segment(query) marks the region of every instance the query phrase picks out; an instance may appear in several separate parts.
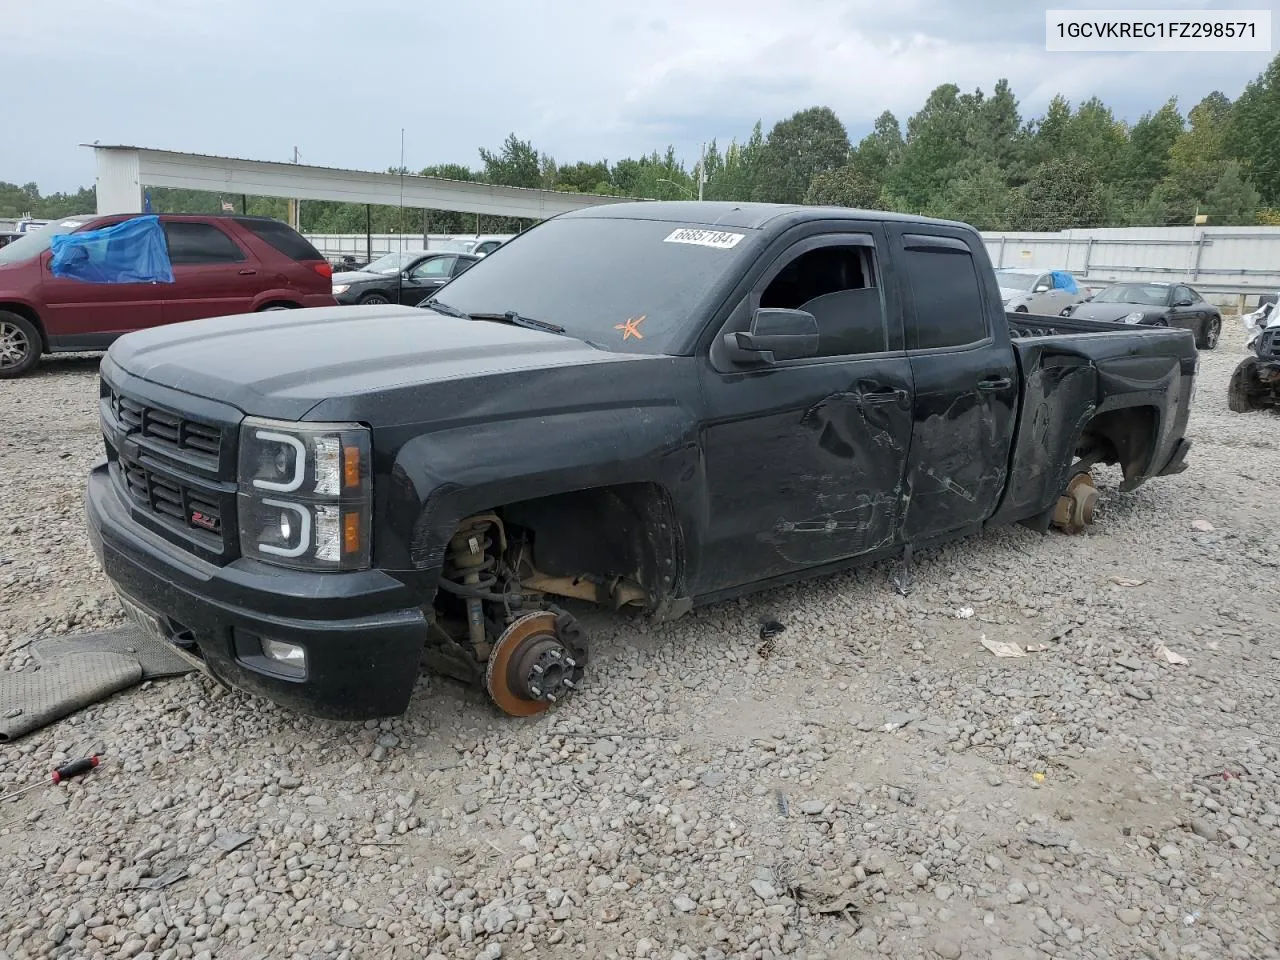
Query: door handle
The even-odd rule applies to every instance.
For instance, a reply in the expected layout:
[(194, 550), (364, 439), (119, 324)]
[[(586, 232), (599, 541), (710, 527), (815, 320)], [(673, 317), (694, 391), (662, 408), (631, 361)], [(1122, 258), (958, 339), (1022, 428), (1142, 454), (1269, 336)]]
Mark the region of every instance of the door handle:
[(907, 391), (901, 388), (881, 387), (874, 390), (860, 392), (858, 396), (864, 403), (881, 403), (898, 402), (906, 399)]
[(246, 276), (251, 275), (255, 275), (257, 271), (253, 269), (242, 269), (238, 271), (239, 275)]
[(1008, 377), (988, 377), (978, 382), (978, 390), (994, 392), (1008, 389), (1012, 384), (1012, 379)]

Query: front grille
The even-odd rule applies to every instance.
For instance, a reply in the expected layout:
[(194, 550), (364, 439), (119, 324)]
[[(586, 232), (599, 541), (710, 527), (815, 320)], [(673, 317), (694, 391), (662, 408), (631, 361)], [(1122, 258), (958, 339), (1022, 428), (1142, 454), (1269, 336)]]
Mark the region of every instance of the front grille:
[(133, 506), (136, 520), (154, 532), (210, 561), (222, 564), (238, 555), (233, 453), (234, 427), (195, 418), (124, 392), (103, 380), (101, 392), (105, 443), (113, 477), (119, 490)]
[(121, 468), (129, 494), (137, 501), (159, 514), (192, 529), (220, 535), (222, 531), (222, 512), (217, 496), (197, 490), (138, 465), (121, 460)]
[(135, 399), (123, 395), (115, 390), (110, 390), (109, 400), (113, 414), (126, 430), (162, 447), (195, 455), (216, 466), (221, 448), (221, 432), (217, 426), (194, 420), (156, 406), (147, 405)]

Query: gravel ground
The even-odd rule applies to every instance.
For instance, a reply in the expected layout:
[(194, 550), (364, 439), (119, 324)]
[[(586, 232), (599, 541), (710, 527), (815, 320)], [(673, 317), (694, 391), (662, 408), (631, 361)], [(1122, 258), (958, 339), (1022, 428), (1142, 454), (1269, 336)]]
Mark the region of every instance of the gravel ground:
[[(424, 677), (411, 712), (396, 721), (350, 726), (302, 719), (194, 676), (149, 683), (0, 750), (0, 794), (96, 744), (109, 756), (90, 776), (0, 805), (0, 957), (280, 958), (723, 957), (1255, 958), (1280, 956), (1280, 821), (1274, 679), (1280, 669), (1277, 513), (1262, 506), (1280, 472), (1280, 419), (1227, 411), (1224, 385), (1243, 348), (1238, 324), (1230, 323), (1220, 350), (1203, 356), (1189, 471), (1122, 495), (1104, 471), (1097, 526), (1077, 538), (1010, 528), (918, 557), (916, 592), (898, 598), (883, 565), (706, 609), (670, 626), (592, 613), (593, 665), (588, 689), (540, 720), (512, 721), (454, 682)], [(27, 639), (119, 624), (120, 612), (82, 534), (83, 476), (100, 449), (95, 420), (95, 361), (47, 360), (35, 376), (0, 386), (0, 667), (24, 667)], [(1035, 649), (1022, 658), (996, 658), (980, 645), (982, 635)], [(762, 617), (787, 626), (767, 650), (758, 636)], [(158, 890), (145, 880), (186, 871)], [(1190, 662), (1167, 663), (1159, 643)]]

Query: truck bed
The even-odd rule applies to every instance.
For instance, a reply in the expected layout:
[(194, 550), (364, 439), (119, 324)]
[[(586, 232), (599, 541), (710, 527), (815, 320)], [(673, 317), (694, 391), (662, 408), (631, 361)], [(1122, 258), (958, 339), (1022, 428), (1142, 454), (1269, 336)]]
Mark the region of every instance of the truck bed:
[(1124, 332), (1137, 335), (1169, 333), (1169, 328), (1112, 322), (1075, 319), (1060, 316), (1034, 315), (1023, 312), (1006, 312), (1011, 339), (1018, 340), (1027, 338), (1079, 334)]

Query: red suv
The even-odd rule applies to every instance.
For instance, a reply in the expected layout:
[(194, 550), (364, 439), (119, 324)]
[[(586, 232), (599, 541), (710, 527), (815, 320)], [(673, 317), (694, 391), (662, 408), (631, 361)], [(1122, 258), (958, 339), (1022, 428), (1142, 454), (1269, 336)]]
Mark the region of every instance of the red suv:
[(194, 319), (272, 309), (336, 305), (332, 292), (332, 266), (304, 237), (283, 222), (261, 216), (159, 215), (165, 234), (175, 283), (93, 283), (54, 276), (50, 269), (52, 236), (106, 227), (138, 215), (63, 217), (0, 248), (0, 379), (23, 375), (46, 353), (105, 350), (114, 339), (133, 330)]

